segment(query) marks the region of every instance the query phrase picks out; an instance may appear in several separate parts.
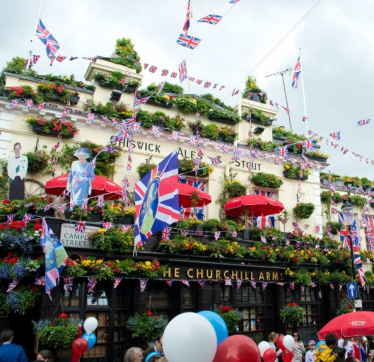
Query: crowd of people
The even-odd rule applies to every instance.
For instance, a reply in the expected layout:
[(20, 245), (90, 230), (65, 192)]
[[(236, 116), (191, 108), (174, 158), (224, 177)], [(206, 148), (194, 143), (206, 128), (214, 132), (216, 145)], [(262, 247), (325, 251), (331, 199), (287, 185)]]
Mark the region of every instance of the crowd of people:
[[(306, 350), (298, 332), (294, 332), (293, 337), (295, 342), (293, 349), (294, 356), (291, 362), (371, 362), (374, 355), (370, 353), (370, 347), (369, 340), (363, 336), (361, 337), (338, 339), (335, 334), (328, 334), (324, 340), (317, 343), (313, 340), (308, 341), (308, 350)], [(164, 355), (163, 346), (163, 334), (156, 339), (153, 347), (143, 350), (137, 347), (131, 347), (125, 352), (124, 362), (168, 362)], [(2, 345), (0, 348), (0, 362), (28, 362), (25, 352), (22, 346), (13, 343), (14, 333), (11, 329), (4, 329), (1, 334)], [(276, 343), (279, 333), (271, 332), (268, 338), (269, 343), (272, 349), (276, 351), (277, 357), (274, 362), (278, 362), (282, 355), (282, 351), (277, 347)], [(53, 362), (53, 353), (48, 350), (40, 350), (36, 356), (35, 362)]]

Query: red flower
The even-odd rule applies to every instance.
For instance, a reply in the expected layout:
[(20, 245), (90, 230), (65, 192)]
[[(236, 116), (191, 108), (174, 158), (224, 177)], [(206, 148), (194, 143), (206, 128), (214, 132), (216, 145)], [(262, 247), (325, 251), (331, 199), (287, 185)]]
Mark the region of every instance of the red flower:
[(68, 319), (68, 318), (67, 314), (63, 313), (62, 313), (57, 317), (63, 319)]
[(43, 228), (41, 224), (35, 224), (34, 227), (34, 231), (35, 231), (39, 230)]
[(37, 290), (34, 286), (31, 290), (32, 294), (33, 293), (37, 292)]
[(225, 306), (223, 309), (223, 313), (229, 312), (231, 309), (229, 306)]
[(147, 310), (146, 313), (148, 316), (153, 316), (153, 313), (151, 311)]
[(8, 200), (2, 200), (2, 203), (5, 204), (10, 204), (10, 201)]

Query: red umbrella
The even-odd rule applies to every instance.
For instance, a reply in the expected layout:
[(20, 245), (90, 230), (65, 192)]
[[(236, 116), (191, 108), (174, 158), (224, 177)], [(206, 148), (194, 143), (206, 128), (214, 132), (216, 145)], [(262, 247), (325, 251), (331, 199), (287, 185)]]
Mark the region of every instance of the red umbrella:
[[(212, 199), (210, 195), (202, 191), (187, 184), (178, 184), (177, 186), (179, 197), (179, 202), (180, 206), (185, 208), (193, 206), (194, 207), (201, 207), (208, 204), (212, 202)], [(196, 205), (192, 205), (192, 197), (195, 192), (196, 192), (198, 196), (197, 200), (196, 198), (197, 203)]]
[(228, 216), (238, 217), (246, 215), (249, 217), (259, 216), (263, 216), (276, 214), (280, 212), (284, 209), (284, 205), (280, 202), (271, 198), (260, 195), (246, 195), (237, 197), (231, 200), (224, 205), (225, 213)]
[(338, 316), (329, 322), (318, 332), (318, 336), (320, 340), (325, 339), (326, 335), (330, 333), (334, 334), (339, 338), (362, 336), (374, 334), (374, 312), (364, 311), (357, 312), (353, 312)]
[[(95, 175), (94, 179), (92, 182), (92, 191), (90, 196), (97, 196), (105, 194), (105, 200), (115, 200), (120, 198), (122, 196), (120, 195), (122, 188), (112, 181), (104, 177)], [(54, 178), (46, 182), (45, 191), (47, 194), (60, 196), (66, 188), (68, 181), (69, 174), (65, 174)]]

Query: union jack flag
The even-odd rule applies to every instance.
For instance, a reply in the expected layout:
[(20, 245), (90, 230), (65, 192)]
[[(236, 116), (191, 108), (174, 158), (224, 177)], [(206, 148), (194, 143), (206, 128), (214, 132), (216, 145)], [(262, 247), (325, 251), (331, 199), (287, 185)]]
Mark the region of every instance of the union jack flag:
[(232, 0), (228, 3), (233, 4), (235, 4), (239, 2), (241, 0)]
[(281, 147), (276, 150), (280, 153), (280, 154), (282, 158), (287, 159), (288, 159), (288, 148), (286, 147)]
[(134, 108), (135, 108), (141, 105), (141, 104), (145, 104), (149, 99), (150, 98), (152, 97), (150, 96), (146, 97), (145, 97), (141, 99), (138, 99), (134, 98), (133, 107)]
[(181, 234), (183, 234), (185, 236), (189, 235), (188, 234), (188, 230), (181, 230)]
[[(340, 239), (342, 243), (343, 248), (351, 249), (350, 245), (349, 234), (349, 227), (347, 227), (345, 221), (345, 217), (343, 213), (338, 213), (338, 221), (344, 225), (345, 226), (346, 226), (344, 229), (340, 230)], [(354, 245), (358, 245), (359, 239), (358, 240), (357, 230), (356, 219), (355, 219), (352, 226), (351, 227), (351, 236)]]
[(75, 225), (74, 230), (80, 233), (84, 233), (85, 231), (86, 226), (87, 222), (85, 221), (78, 221)]
[(331, 281), (329, 284), (331, 289), (334, 289), (334, 285)]
[(45, 277), (37, 277), (35, 279), (35, 283), (33, 283), (37, 285), (44, 286), (45, 284)]
[(194, 82), (195, 80), (195, 78), (193, 77), (189, 77), (188, 79), (189, 81)]
[(290, 109), (286, 107), (282, 106), (282, 107), (288, 114), (290, 111)]
[(84, 199), (83, 198), (82, 203), (81, 209), (82, 211), (87, 210), (88, 204), (88, 199)]
[(25, 99), (25, 105), (27, 109), (31, 109), (33, 106), (33, 100), (31, 99)]
[(267, 243), (265, 236), (261, 235), (260, 234), (260, 238), (261, 242), (266, 243)]
[(11, 109), (14, 110), (17, 106), (20, 100), (21, 99), (12, 99), (11, 102)]
[(176, 78), (178, 74), (176, 72), (172, 72), (171, 75), (172, 78)]
[(334, 132), (329, 135), (336, 140), (341, 140), (340, 131), (336, 132)]
[(200, 85), (202, 82), (202, 80), (198, 80), (200, 79), (196, 80), (196, 83)]
[(189, 49), (194, 49), (198, 46), (201, 41), (202, 40), (196, 37), (190, 36), (186, 34), (181, 33), (178, 38), (176, 42), (180, 45)]
[(157, 69), (157, 67), (152, 65), (149, 69), (149, 72), (155, 73)]
[(359, 254), (358, 247), (356, 246), (353, 247), (354, 255), (354, 263), (356, 266), (358, 277), (362, 286), (365, 286), (365, 281), (364, 274), (362, 266), (362, 262)]
[(238, 94), (239, 92), (239, 90), (234, 89), (232, 93), (232, 96), (234, 96)]
[(251, 280), (249, 281), (253, 289), (256, 289), (256, 282)]
[(48, 57), (50, 56), (54, 56), (59, 49), (59, 44), (58, 42), (53, 36), (46, 28), (42, 22), (40, 18), (38, 23), (36, 31), (36, 35), (46, 47), (46, 52)]
[(370, 119), (366, 119), (368, 120), (362, 120), (358, 121), (358, 126), (362, 126), (366, 125), (370, 123)]
[(74, 278), (72, 277), (65, 277), (63, 278), (64, 282), (64, 289), (67, 291), (71, 292), (73, 289), (73, 282)]
[(205, 281), (201, 279), (200, 279), (197, 281), (200, 286), (203, 287), (205, 286)]
[(177, 185), (178, 179), (178, 167), (177, 148), (162, 161), (151, 171), (135, 184), (135, 202), (136, 210), (135, 233), (135, 246), (140, 246), (154, 233), (161, 230), (180, 219), (178, 191), (176, 186), (171, 187), (170, 185)]
[(69, 210), (70, 212), (73, 211), (74, 207), (75, 207), (76, 203), (75, 201), (70, 201), (70, 206)]
[(152, 128), (151, 134), (155, 136), (159, 136), (159, 134), (160, 128), (157, 126), (153, 125)]
[(113, 285), (115, 290), (117, 288), (123, 278), (121, 277), (115, 277), (114, 279), (114, 283)]
[(267, 215), (269, 216), (262, 216), (255, 218), (257, 227), (261, 229), (268, 227), (274, 227), (275, 223), (275, 217), (273, 216)]
[(68, 60), (72, 61), (78, 59), (78, 57), (70, 57), (70, 59)]
[(97, 207), (104, 207), (105, 205), (104, 196), (102, 195), (100, 196), (98, 196), (97, 199)]
[(318, 285), (314, 282), (311, 282), (311, 287), (313, 288), (317, 286)]
[(210, 160), (212, 164), (213, 165), (215, 166), (221, 163), (221, 162), (218, 158), (207, 156)]
[(101, 224), (104, 229), (108, 231), (109, 230), (112, 228), (112, 222), (104, 222)]
[(170, 227), (167, 227), (163, 229), (162, 234), (161, 240), (166, 240), (170, 239), (171, 229)]
[(93, 113), (87, 113), (87, 122), (90, 123), (94, 123), (95, 121), (95, 114)]
[(40, 55), (33, 55), (33, 56), (32, 62), (35, 66), (36, 64), (40, 58)]
[(280, 286), (284, 286), (284, 282), (278, 282), (277, 285)]
[(172, 287), (173, 281), (174, 280), (166, 280), (167, 285), (170, 287)]
[(232, 286), (232, 282), (231, 279), (225, 279), (225, 285), (228, 286)]
[(14, 219), (16, 214), (10, 214), (5, 218), (7, 218), (7, 222), (8, 224), (12, 223), (12, 222)]
[(295, 284), (294, 282), (290, 282), (290, 287), (293, 291), (294, 290)]
[(182, 283), (188, 287), (190, 287), (189, 281), (187, 280), (181, 280)]
[(167, 76), (169, 72), (169, 70), (167, 70), (163, 69), (161, 73), (161, 76)]
[(335, 208), (331, 208), (331, 212), (335, 215), (339, 214), (338, 213), (338, 210)]
[(177, 131), (173, 131), (172, 134), (171, 139), (174, 140), (178, 140), (179, 139), (178, 134), (179, 136), (179, 132)]
[(66, 208), (66, 204), (63, 204), (58, 206), (58, 210), (62, 212), (63, 213), (64, 213)]
[(88, 277), (87, 284), (87, 289), (88, 293), (94, 292), (93, 291), (97, 282), (96, 278), (92, 277)]
[(183, 60), (179, 66), (178, 68), (179, 74), (179, 78), (180, 82), (182, 82), (188, 78), (187, 71), (187, 69), (186, 60)]
[(42, 102), (38, 104), (37, 107), (37, 111), (40, 112), (46, 104), (46, 102)]
[(200, 22), (205, 23), (213, 25), (217, 25), (218, 23), (222, 18), (223, 17), (218, 15), (212, 14), (214, 15), (208, 15), (197, 21)]
[(240, 289), (241, 286), (243, 281), (242, 279), (237, 279), (236, 281), (236, 285), (237, 289)]
[(313, 140), (308, 139), (308, 140), (302, 142), (304, 143), (302, 143), (304, 147), (308, 150), (313, 150), (315, 146), (314, 140)]
[(268, 282), (263, 282), (262, 285), (262, 290), (264, 291), (266, 288), (268, 284)]
[(232, 232), (232, 237), (235, 238), (237, 237), (237, 231), (235, 230), (233, 231)]
[(218, 231), (214, 232), (215, 241), (216, 240), (218, 240), (220, 236), (220, 231)]
[(190, 0), (188, 2), (188, 3), (186, 15), (186, 19), (182, 29), (187, 35), (190, 25), (190, 21), (192, 17), (192, 11), (191, 7)]
[(210, 82), (205, 82), (204, 87), (205, 88), (209, 88), (210, 87), (212, 83)]
[(26, 227), (29, 222), (30, 222), (34, 215), (25, 213), (23, 217), (23, 220), (25, 224)]
[(301, 62), (300, 57), (299, 57), (295, 66), (294, 71), (292, 82), (292, 88), (296, 89), (298, 86), (298, 82), (301, 71)]
[(122, 232), (126, 232), (130, 230), (131, 229), (131, 225), (128, 224), (124, 225), (126, 224), (122, 224), (121, 227)]
[(19, 282), (19, 278), (15, 279), (9, 284), (7, 291), (7, 293), (11, 291), (17, 286)]
[(279, 109), (278, 104), (279, 103), (275, 103), (275, 105), (277, 108), (278, 109)]

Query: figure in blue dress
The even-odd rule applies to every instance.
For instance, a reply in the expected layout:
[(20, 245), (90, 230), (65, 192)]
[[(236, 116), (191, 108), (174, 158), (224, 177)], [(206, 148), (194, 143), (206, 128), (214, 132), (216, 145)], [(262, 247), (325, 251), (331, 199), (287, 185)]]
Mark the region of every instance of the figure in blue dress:
[(94, 169), (90, 163), (85, 160), (90, 157), (90, 155), (87, 148), (79, 148), (74, 154), (79, 160), (73, 162), (71, 168), (68, 180), (67, 190), (70, 192), (70, 200), (74, 202), (77, 205), (82, 206), (83, 200), (88, 198), (91, 193), (91, 184), (95, 176)]

